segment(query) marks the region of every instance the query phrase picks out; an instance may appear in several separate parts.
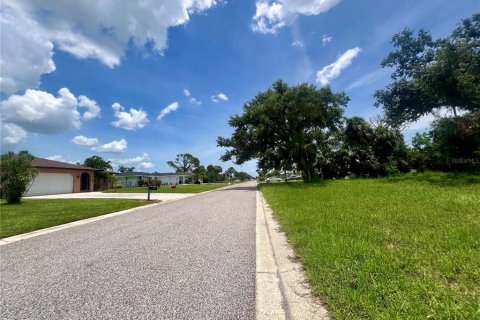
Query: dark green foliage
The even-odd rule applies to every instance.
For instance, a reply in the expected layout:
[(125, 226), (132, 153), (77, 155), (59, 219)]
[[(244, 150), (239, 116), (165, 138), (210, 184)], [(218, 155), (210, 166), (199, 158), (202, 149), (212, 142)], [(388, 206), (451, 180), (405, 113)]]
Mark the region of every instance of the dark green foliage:
[(436, 168), (450, 170), (464, 170), (480, 168), (480, 112), (471, 113), (461, 117), (447, 118), (443, 118), (439, 119), (432, 124), (432, 129), (431, 133), (433, 144), (432, 160), (435, 161)]
[(459, 117), (437, 119), (432, 125), (430, 132), (421, 134), (417, 133), (412, 140), (412, 147), (409, 151), (409, 160), (413, 168), (422, 171), (428, 169), (450, 171), (454, 171), (477, 170), (480, 166), (480, 112), (475, 112)]
[(1, 180), (2, 194), (9, 204), (19, 203), (33, 181), (33, 180), (38, 173), (35, 169), (30, 166), (34, 158), (28, 151), (21, 151), (17, 154), (11, 152), (1, 155), (0, 164)]
[(85, 159), (83, 166), (86, 166), (97, 169), (94, 173), (94, 190), (98, 190), (106, 183), (112, 179), (108, 176), (112, 174), (107, 171), (112, 171), (112, 166), (110, 162), (105, 160), (101, 157), (96, 155)]
[(382, 62), (382, 67), (394, 67), (395, 71), (392, 75), (393, 83), (375, 93), (377, 107), (382, 107), (389, 123), (396, 126), (419, 119), (421, 116), (432, 112), (443, 107), (450, 108), (456, 116), (457, 110), (472, 111), (480, 111), (480, 14), (476, 14), (471, 17), (462, 21), (448, 38), (433, 40), (428, 31), (420, 30), (415, 37), (414, 31), (407, 29), (393, 37), (392, 42), (396, 50), (388, 55)]
[(267, 91), (258, 93), (256, 97), (244, 105), (244, 114), (232, 116), (229, 121), (230, 126), (234, 128), (234, 132), (230, 138), (218, 137), (217, 144), (221, 147), (229, 148), (221, 159), (225, 161), (234, 159), (236, 164), (241, 164), (249, 160), (257, 159), (259, 168), (268, 171), (272, 169), (285, 170), (290, 170), (295, 167), (302, 172), (306, 180), (311, 180), (316, 175), (315, 166), (320, 141), (324, 136), (323, 132), (327, 130), (336, 131), (340, 124), (342, 119), (343, 110), (349, 99), (344, 93), (334, 93), (329, 87), (318, 89), (311, 85), (306, 83), (291, 87), (279, 79)]
[(167, 164), (172, 167), (175, 171), (180, 173), (191, 172), (200, 165), (200, 163), (199, 159), (188, 153), (184, 153), (186, 154), (177, 154), (175, 160), (173, 161), (168, 161)]
[(221, 181), (223, 180), (221, 174), (223, 170), (221, 166), (209, 165), (208, 165), (206, 170), (206, 174), (210, 183), (214, 182)]

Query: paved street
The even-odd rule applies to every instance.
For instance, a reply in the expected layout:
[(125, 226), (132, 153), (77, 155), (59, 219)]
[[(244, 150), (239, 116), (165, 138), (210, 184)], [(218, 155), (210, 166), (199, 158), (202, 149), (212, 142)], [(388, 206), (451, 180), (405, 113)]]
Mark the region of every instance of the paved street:
[(0, 319), (254, 319), (255, 312), (255, 182), (249, 182), (158, 206), (17, 242), (0, 247), (1, 302)]

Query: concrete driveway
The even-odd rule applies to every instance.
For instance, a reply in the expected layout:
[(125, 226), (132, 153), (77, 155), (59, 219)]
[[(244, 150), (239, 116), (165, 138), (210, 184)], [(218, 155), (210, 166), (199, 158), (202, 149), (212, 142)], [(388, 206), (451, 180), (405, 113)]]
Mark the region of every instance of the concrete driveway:
[(0, 319), (255, 319), (255, 270), (256, 182), (249, 182), (216, 190), (178, 201), (166, 203), (67, 229), (0, 246)]
[[(147, 199), (147, 192), (143, 193), (114, 193), (92, 192), (83, 192), (81, 193), (73, 193), (65, 194), (49, 195), (37, 196), (25, 197), (25, 199), (73, 199), (102, 198), (125, 199)], [(196, 195), (195, 193), (190, 194), (180, 193), (153, 193), (152, 191), (150, 198), (152, 200), (160, 200), (163, 202), (187, 198)]]

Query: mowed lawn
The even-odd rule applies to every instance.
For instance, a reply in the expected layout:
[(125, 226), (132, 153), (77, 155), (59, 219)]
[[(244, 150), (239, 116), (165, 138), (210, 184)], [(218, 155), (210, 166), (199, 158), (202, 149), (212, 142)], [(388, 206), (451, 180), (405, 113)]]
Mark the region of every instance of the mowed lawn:
[(303, 264), (314, 293), (321, 297), (334, 319), (480, 319), (480, 176), (430, 173), (385, 179), (334, 180), (316, 184), (293, 183), (283, 184), (263, 184), (260, 188)]
[[(155, 190), (150, 191), (153, 193), (198, 193), (216, 189), (227, 186), (227, 184), (223, 183), (206, 183), (204, 184), (191, 184), (177, 185), (176, 188), (171, 188), (171, 186), (162, 186)], [(147, 193), (147, 187), (132, 187), (130, 188), (121, 188), (104, 190), (103, 192), (110, 193)]]
[(21, 204), (7, 204), (3, 199), (0, 203), (0, 238), (7, 237), (49, 227), (74, 221), (93, 217), (123, 210), (147, 204), (145, 200), (118, 199), (23, 199)]

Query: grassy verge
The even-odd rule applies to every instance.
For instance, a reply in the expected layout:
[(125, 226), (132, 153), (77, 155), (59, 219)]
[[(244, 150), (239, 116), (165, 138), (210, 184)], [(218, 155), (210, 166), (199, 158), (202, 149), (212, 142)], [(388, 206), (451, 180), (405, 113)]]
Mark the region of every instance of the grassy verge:
[[(169, 186), (161, 186), (156, 190), (150, 192), (155, 193), (198, 193), (202, 192), (217, 189), (228, 185), (224, 183), (213, 183), (209, 184), (205, 183), (206, 184), (194, 184), (178, 185), (173, 189)], [(133, 187), (131, 188), (125, 188), (111, 189), (105, 190), (102, 192), (111, 193), (147, 193), (147, 187)]]
[(306, 275), (315, 294), (321, 297), (335, 319), (480, 319), (480, 176), (429, 173), (386, 179), (330, 181), (316, 184), (293, 183), (287, 184), (263, 184), (261, 189), (305, 268)]
[(49, 227), (74, 221), (111, 213), (143, 205), (148, 202), (142, 200), (120, 199), (24, 199), (20, 204), (10, 205), (5, 203), (3, 199), (0, 205), (0, 238), (7, 237)]

